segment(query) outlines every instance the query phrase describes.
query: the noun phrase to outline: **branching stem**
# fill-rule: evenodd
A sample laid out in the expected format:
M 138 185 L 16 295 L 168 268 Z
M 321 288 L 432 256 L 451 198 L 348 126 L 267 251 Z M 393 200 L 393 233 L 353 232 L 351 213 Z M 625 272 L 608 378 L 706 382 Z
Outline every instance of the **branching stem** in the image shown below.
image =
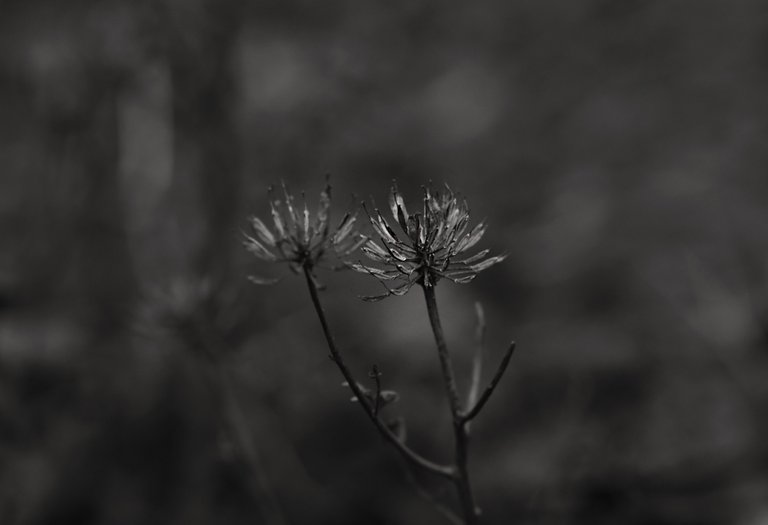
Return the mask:
M 469 437 L 468 430 L 465 424 L 467 420 L 462 417 L 462 412 L 452 364 L 445 339 L 438 311 L 434 287 L 422 285 L 429 317 L 435 339 L 443 377 L 451 411 L 454 433 L 456 475 L 453 480 L 458 494 L 464 520 L 467 525 L 476 525 L 479 520 L 479 510 L 476 506 L 470 483 L 468 468 L 468 447 Z
M 346 364 L 337 348 L 329 327 L 319 296 L 317 286 L 312 276 L 312 267 L 305 264 L 303 270 L 314 308 L 319 319 L 330 353 L 330 358 L 336 364 L 360 405 L 379 432 L 406 460 L 424 470 L 449 479 L 456 479 L 458 475 L 454 467 L 438 464 L 425 458 L 410 448 L 393 433 L 380 418 L 360 388 L 352 373 Z

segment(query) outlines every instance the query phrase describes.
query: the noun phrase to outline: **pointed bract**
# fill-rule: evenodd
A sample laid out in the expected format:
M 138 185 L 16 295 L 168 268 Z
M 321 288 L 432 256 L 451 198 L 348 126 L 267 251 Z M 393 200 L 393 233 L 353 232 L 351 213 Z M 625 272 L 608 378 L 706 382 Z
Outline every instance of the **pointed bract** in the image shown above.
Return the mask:
M 269 207 L 273 225 L 271 230 L 260 218 L 252 217 L 250 221 L 256 237 L 244 233 L 246 249 L 259 259 L 270 262 L 286 262 L 294 273 L 299 273 L 302 267 L 313 268 L 330 254 L 334 253 L 339 257 L 346 257 L 361 247 L 369 239 L 352 230 L 356 219 L 354 215 L 346 214 L 336 229 L 330 228 L 331 185 L 327 185 L 320 195 L 317 212 L 313 217 L 304 198 L 301 208 L 294 204 L 294 197 L 282 181 L 282 197 L 276 197 L 272 188 L 269 189 Z M 251 281 L 257 284 L 270 284 L 277 280 L 254 277 L 249 277 Z M 346 263 L 342 267 L 349 267 Z
M 483 220 L 468 231 L 469 221 L 469 208 L 465 200 L 461 199 L 446 185 L 442 192 L 425 187 L 421 212 L 408 214 L 404 199 L 394 183 L 388 200 L 393 219 L 403 233 L 397 233 L 376 208 L 372 214 L 364 204 L 370 223 L 379 239 L 366 241 L 361 251 L 371 260 L 382 268 L 360 264 L 349 265 L 353 270 L 371 275 L 379 280 L 387 290 L 385 294 L 363 297 L 369 301 L 377 301 L 392 295 L 404 295 L 415 285 L 432 287 L 443 277 L 461 285 L 475 279 L 478 273 L 503 260 L 507 255 L 487 257 L 489 250 L 485 249 L 473 254 L 466 253 L 481 240 L 488 226 Z M 401 283 L 393 289 L 383 281 Z

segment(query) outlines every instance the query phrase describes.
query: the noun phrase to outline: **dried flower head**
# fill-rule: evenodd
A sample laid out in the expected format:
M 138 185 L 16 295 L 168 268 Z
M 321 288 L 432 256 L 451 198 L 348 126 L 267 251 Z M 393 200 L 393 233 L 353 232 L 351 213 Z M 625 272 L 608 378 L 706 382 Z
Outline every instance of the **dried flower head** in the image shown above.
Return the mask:
M 312 269 L 320 264 L 327 256 L 329 251 L 342 258 L 350 255 L 368 239 L 353 230 L 356 219 L 356 214 L 347 213 L 335 229 L 330 228 L 331 187 L 328 183 L 321 193 L 318 208 L 313 218 L 303 197 L 303 206 L 299 207 L 283 181 L 282 186 L 282 196 L 276 196 L 273 188 L 268 189 L 273 228 L 268 228 L 262 220 L 255 216 L 249 218 L 256 237 L 246 234 L 244 243 L 247 249 L 259 259 L 270 262 L 287 262 L 293 272 L 299 272 L 302 268 Z M 251 276 L 250 280 L 258 284 L 270 284 L 278 279 L 265 279 Z
M 387 287 L 387 293 L 376 296 L 365 297 L 366 300 L 378 300 L 393 295 L 405 295 L 414 284 L 432 288 L 442 277 L 457 283 L 468 283 L 480 272 L 505 259 L 506 255 L 487 256 L 490 250 L 486 249 L 467 257 L 466 252 L 475 246 L 485 233 L 487 226 L 484 220 L 469 230 L 469 209 L 465 200 L 460 198 L 446 185 L 443 193 L 425 187 L 421 211 L 409 215 L 403 197 L 394 184 L 390 196 L 390 206 L 393 217 L 402 233 L 396 233 L 377 208 L 372 215 L 366 208 L 371 224 L 380 241 L 369 239 L 363 244 L 362 250 L 368 258 L 384 267 L 356 264 L 350 265 L 354 270 L 374 276 Z M 386 281 L 397 283 L 395 287 L 386 286 Z

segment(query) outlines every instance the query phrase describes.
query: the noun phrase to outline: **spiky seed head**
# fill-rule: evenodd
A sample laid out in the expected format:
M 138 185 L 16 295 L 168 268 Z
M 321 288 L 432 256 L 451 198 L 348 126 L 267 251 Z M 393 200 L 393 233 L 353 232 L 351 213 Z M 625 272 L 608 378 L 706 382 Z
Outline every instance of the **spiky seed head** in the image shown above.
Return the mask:
M 271 228 L 261 219 L 254 216 L 249 219 L 253 234 L 245 233 L 244 244 L 247 250 L 262 261 L 288 263 L 293 272 L 298 272 L 304 268 L 313 269 L 332 254 L 343 259 L 362 246 L 368 238 L 355 231 L 356 214 L 347 213 L 335 228 L 331 228 L 331 186 L 327 183 L 320 195 L 317 211 L 314 215 L 310 211 L 305 198 L 300 206 L 283 181 L 280 194 L 271 187 L 268 190 L 271 222 Z M 248 279 L 257 284 L 271 284 L 278 280 L 252 276 Z
M 467 254 L 481 239 L 488 227 L 484 221 L 469 229 L 470 211 L 465 200 L 456 194 L 446 185 L 444 191 L 437 191 L 425 186 L 420 211 L 408 213 L 403 196 L 394 183 L 388 200 L 393 222 L 385 218 L 376 207 L 371 211 L 363 205 L 376 236 L 363 242 L 362 251 L 374 264 L 355 263 L 350 265 L 355 271 L 369 274 L 383 283 L 388 292 L 363 299 L 375 301 L 394 295 L 404 295 L 416 284 L 426 287 L 435 286 L 439 280 L 444 278 L 459 284 L 469 283 L 478 273 L 506 259 L 505 254 L 488 257 L 489 249 L 484 249 L 472 255 Z

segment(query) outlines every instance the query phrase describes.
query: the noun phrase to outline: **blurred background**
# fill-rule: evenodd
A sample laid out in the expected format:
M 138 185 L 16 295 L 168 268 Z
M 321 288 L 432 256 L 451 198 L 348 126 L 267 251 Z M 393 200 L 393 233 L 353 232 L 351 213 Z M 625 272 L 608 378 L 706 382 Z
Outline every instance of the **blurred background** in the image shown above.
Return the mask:
M 345 2 L 212 0 L 4 1 L 0 24 L 0 524 L 415 524 L 443 522 L 411 484 L 419 482 L 450 503 L 453 491 L 432 479 L 411 479 L 340 385 L 300 278 L 253 260 L 240 244 L 249 214 L 267 214 L 266 187 L 282 179 L 313 202 L 330 172 L 337 216 L 369 196 L 383 204 L 393 177 L 412 200 L 427 181 L 446 182 L 467 197 L 477 221 L 487 216 L 491 226 L 483 245 L 511 256 L 467 285 L 440 284 L 438 298 L 463 389 L 469 375 L 475 301 L 483 301 L 488 319 L 488 375 L 511 337 L 519 344 L 506 378 L 473 428 L 472 475 L 486 523 L 760 525 L 768 524 L 768 286 L 768 11 L 762 0 L 638 1 Z M 392 411 L 406 417 L 412 447 L 440 461 L 451 458 L 450 423 L 422 298 L 417 292 L 370 305 L 356 298 L 380 289 L 361 275 L 323 274 L 328 316 L 349 363 L 362 378 L 374 362 L 402 398 Z M 287 277 L 274 287 L 256 287 L 245 280 L 249 274 Z

